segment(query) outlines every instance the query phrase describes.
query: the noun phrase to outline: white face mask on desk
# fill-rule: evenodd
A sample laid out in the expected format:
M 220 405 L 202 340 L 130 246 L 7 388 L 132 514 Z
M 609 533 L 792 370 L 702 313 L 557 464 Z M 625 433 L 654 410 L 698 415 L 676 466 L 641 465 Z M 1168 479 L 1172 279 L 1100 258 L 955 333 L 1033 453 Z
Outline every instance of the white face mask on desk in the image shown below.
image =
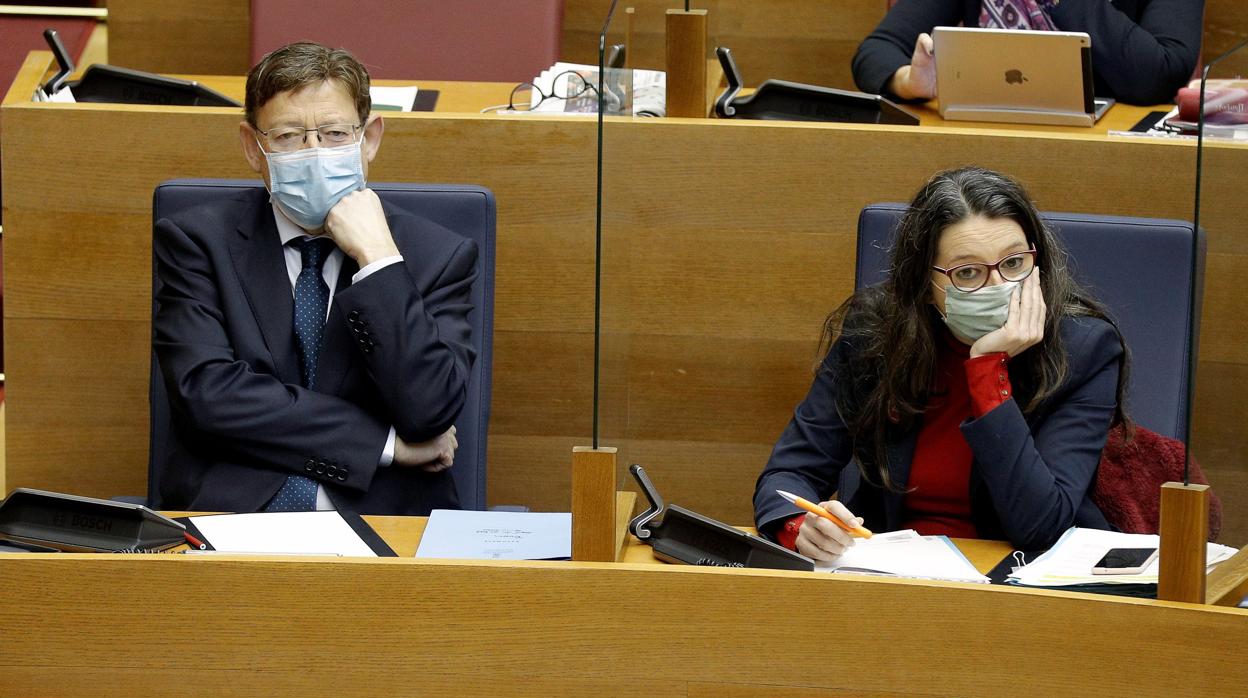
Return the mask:
M 945 285 L 945 306 L 942 318 L 955 336 L 967 343 L 972 343 L 987 334 L 1003 327 L 1008 318 L 1010 302 L 1014 290 L 1020 286 L 1021 282 L 1007 281 L 994 286 L 986 286 L 972 292 L 962 291 L 951 285 Z
M 269 168 L 271 196 L 290 219 L 304 229 L 316 229 L 323 226 L 329 211 L 347 194 L 365 188 L 361 154 L 362 139 L 349 144 L 331 148 L 307 148 L 289 152 L 264 152 Z

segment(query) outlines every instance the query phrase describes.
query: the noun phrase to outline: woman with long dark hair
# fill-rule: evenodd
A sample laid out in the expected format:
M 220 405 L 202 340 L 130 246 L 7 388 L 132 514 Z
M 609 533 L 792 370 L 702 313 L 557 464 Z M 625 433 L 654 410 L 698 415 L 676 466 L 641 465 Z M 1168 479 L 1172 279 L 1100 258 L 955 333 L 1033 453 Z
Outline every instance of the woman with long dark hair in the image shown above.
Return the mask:
M 902 219 L 892 248 L 889 280 L 857 292 L 827 318 L 815 381 L 779 440 L 755 488 L 755 518 L 759 531 L 812 558 L 826 560 L 841 554 L 853 539 L 830 521 L 802 512 L 775 494 L 782 489 L 818 502 L 845 522 L 883 530 L 912 528 L 924 534 L 1003 539 L 1024 550 L 1048 547 L 1070 526 L 1111 528 L 1089 495 L 1110 426 L 1131 427 L 1123 408 L 1129 358 L 1120 333 L 1103 308 L 1070 277 L 1064 250 L 1042 221 L 1023 188 L 1008 177 L 979 167 L 937 173 L 916 195 Z

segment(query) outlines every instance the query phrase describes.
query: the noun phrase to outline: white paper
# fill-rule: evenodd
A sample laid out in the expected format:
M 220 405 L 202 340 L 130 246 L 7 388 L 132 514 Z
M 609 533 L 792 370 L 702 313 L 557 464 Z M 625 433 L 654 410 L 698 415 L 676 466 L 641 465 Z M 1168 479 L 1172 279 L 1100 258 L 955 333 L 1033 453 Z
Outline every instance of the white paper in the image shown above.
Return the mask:
M 347 523 L 337 511 L 314 511 L 310 512 L 272 512 L 192 517 L 190 520 L 213 548 L 220 552 L 291 554 L 321 554 L 366 557 L 377 557 L 375 553 Z
M 859 540 L 835 561 L 816 563 L 816 571 L 868 574 L 878 574 L 903 577 L 981 583 L 988 583 L 989 579 L 978 572 L 946 536 L 919 536 L 914 530 L 906 530 L 874 535 L 871 539 Z
M 75 103 L 76 100 L 70 87 L 65 86 L 50 96 L 44 92 L 42 86 L 36 91 L 33 100 L 39 102 L 66 103 Z
M 1158 582 L 1159 559 L 1155 560 L 1138 574 L 1095 575 L 1091 573 L 1093 566 L 1112 548 L 1155 548 L 1159 546 L 1159 536 L 1155 534 L 1130 534 L 1074 527 L 1068 530 L 1049 551 L 1009 575 L 1009 581 L 1030 586 L 1065 586 L 1085 584 L 1154 584 Z M 1237 550 L 1223 545 L 1207 543 L 1207 565 L 1212 566 L 1232 556 Z
M 411 111 L 418 92 L 418 87 L 414 85 L 408 86 L 391 87 L 370 85 L 370 97 L 375 108 L 379 105 L 397 107 L 400 111 L 407 112 Z
M 571 557 L 571 513 L 506 512 L 443 510 L 433 510 L 414 557 L 434 558 L 521 560 L 562 559 Z

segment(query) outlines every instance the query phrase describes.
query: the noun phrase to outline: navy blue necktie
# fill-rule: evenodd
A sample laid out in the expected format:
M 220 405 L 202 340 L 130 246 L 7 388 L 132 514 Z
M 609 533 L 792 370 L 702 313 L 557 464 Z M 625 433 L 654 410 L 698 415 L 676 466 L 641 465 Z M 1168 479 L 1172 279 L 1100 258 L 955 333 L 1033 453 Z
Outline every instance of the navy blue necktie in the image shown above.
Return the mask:
M 323 262 L 334 248 L 333 240 L 325 238 L 300 238 L 289 243 L 301 250 L 302 268 L 295 282 L 293 323 L 300 362 L 302 385 L 310 389 L 315 386 L 318 356 L 322 345 L 323 331 L 329 300 L 329 288 L 323 278 Z M 318 485 L 314 480 L 298 475 L 291 475 L 266 507 L 265 511 L 315 511 Z

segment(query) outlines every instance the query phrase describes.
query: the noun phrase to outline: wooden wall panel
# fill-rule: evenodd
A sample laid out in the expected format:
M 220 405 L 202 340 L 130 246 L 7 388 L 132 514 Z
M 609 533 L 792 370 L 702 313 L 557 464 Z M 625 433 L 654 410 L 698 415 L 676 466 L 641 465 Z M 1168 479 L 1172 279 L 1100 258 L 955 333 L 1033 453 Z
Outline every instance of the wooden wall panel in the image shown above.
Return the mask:
M 1207 62 L 1217 57 L 1248 38 L 1248 4 L 1238 0 L 1205 0 L 1205 26 L 1204 43 L 1202 47 L 1203 60 Z M 1248 75 L 1248 50 L 1242 50 L 1239 54 L 1229 59 L 1227 64 L 1215 68 L 1216 74 L 1222 77 L 1229 77 L 1233 75 Z
M 152 72 L 190 74 L 245 74 L 250 66 L 250 0 L 111 0 L 108 4 L 109 62 L 115 65 Z
M 855 90 L 850 63 L 860 41 L 884 18 L 888 0 L 701 0 L 692 6 L 707 10 L 709 25 L 708 58 L 712 58 L 715 45 L 729 46 L 748 84 L 757 85 L 768 77 Z M 623 7 L 635 7 L 632 49 L 634 67 L 664 70 L 665 11 L 681 4 L 664 0 L 626 0 L 621 2 L 612 26 L 611 43 L 623 42 L 625 20 Z M 562 56 L 566 61 L 597 64 L 598 39 L 609 3 L 592 0 L 565 0 Z
M 714 686 L 737 687 L 733 695 L 818 695 L 804 689 L 834 689 L 854 695 L 1085 695 L 1108 676 L 1132 676 L 1132 691 L 1158 695 L 1232 695 L 1248 681 L 1248 667 L 1240 659 L 1246 612 L 1228 608 L 1003 587 L 760 570 L 724 570 L 648 564 L 428 561 L 405 559 L 238 559 L 165 555 L 4 555 L 5 584 L 0 585 L 0 626 L 11 628 L 0 663 L 0 681 L 13 695 L 220 695 L 240 692 L 286 695 L 328 694 L 706 696 Z M 853 651 L 829 651 L 827 642 L 794 642 L 791 616 L 831 620 L 852 631 Z
M 711 40 L 732 48 L 747 81 L 751 86 L 771 77 L 854 90 L 850 62 L 861 40 L 877 25 L 887 10 L 888 0 L 699 0 L 694 6 L 709 10 Z M 109 60 L 117 65 L 158 72 L 208 75 L 245 73 L 250 66 L 250 13 L 248 0 L 200 2 L 193 0 L 110 0 L 109 5 Z M 669 0 L 627 0 L 620 3 L 620 15 L 613 24 L 613 40 L 623 37 L 624 7 L 634 7 L 634 56 L 638 67 L 662 68 L 664 51 L 664 11 L 680 4 Z M 565 0 L 562 43 L 562 60 L 596 64 L 598 37 L 608 4 L 600 0 Z M 1248 37 L 1248 6 L 1239 0 L 1207 0 L 1202 55 L 1206 62 Z M 1248 55 L 1243 55 L 1225 70 L 1248 75 Z
M 1053 132 L 729 122 L 674 120 L 612 120 L 607 124 L 604 236 L 602 444 L 620 447 L 620 481 L 629 462 L 644 462 L 667 499 L 731 523 L 749 523 L 752 485 L 776 437 L 809 385 L 821 320 L 851 292 L 857 212 L 867 203 L 906 200 L 933 171 L 971 162 L 997 168 L 1021 178 L 1046 210 L 1191 218 L 1195 150 L 1190 144 Z M 160 180 L 188 176 L 246 177 L 231 110 L 26 104 L 5 106 L 3 147 L 9 319 L 8 486 L 33 485 L 103 496 L 136 491 L 145 469 L 151 191 Z M 388 115 L 385 142 L 371 174 L 378 181 L 462 182 L 489 186 L 499 198 L 495 382 L 490 448 L 489 501 L 567 510 L 570 448 L 591 438 L 595 124 L 589 119 L 438 114 Z M 1248 495 L 1228 487 L 1246 471 L 1236 415 L 1246 403 L 1233 385 L 1248 376 L 1248 333 L 1237 290 L 1248 262 L 1248 243 L 1240 232 L 1235 181 L 1248 148 L 1218 144 L 1206 193 L 1223 203 L 1206 207 L 1210 255 L 1201 352 L 1203 373 L 1219 383 L 1197 397 L 1196 450 L 1228 508 L 1227 543 L 1243 543 Z M 61 464 L 50 464 L 46 451 L 52 438 Z M 72 196 L 58 184 L 74 172 Z

